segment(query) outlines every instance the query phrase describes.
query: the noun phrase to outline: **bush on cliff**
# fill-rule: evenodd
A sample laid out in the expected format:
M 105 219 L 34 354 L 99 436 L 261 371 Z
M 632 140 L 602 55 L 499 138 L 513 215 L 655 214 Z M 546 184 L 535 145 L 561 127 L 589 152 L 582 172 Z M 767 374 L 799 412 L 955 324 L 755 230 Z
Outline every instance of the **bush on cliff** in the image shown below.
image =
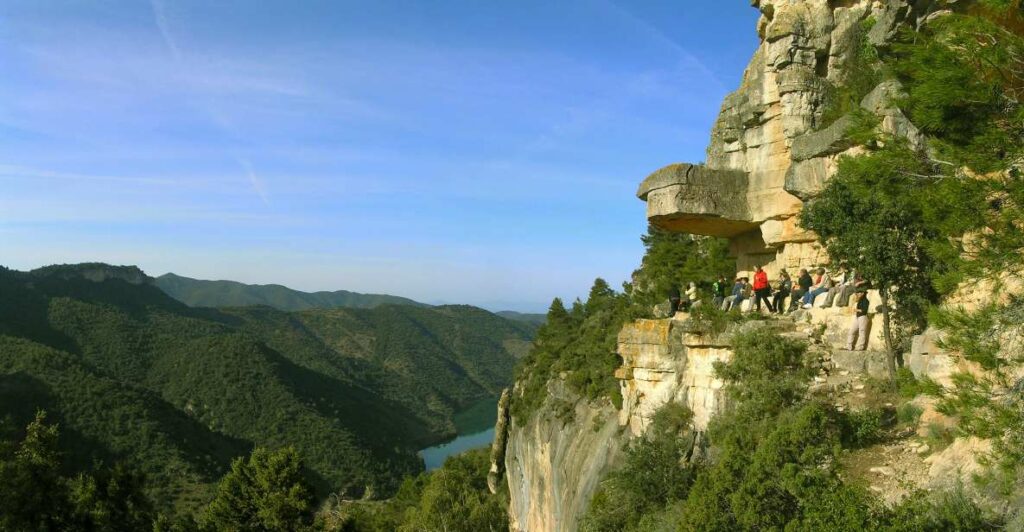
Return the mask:
M 691 427 L 692 413 L 682 405 L 668 404 L 657 412 L 645 437 L 634 441 L 626 451 L 622 467 L 608 475 L 595 495 L 587 514 L 581 523 L 581 530 L 591 532 L 634 530 L 644 529 L 664 506 L 684 500 L 694 479 L 695 469 L 690 460 L 694 452 L 695 435 Z
M 679 446 L 678 438 L 662 440 L 657 433 L 629 450 L 625 467 L 610 476 L 593 502 L 585 521 L 591 530 L 677 530 L 710 531 L 755 530 L 990 530 L 993 524 L 970 501 L 954 497 L 931 498 L 920 494 L 889 510 L 861 486 L 847 483 L 840 477 L 839 460 L 842 450 L 864 444 L 863 420 L 807 395 L 808 369 L 804 362 L 806 345 L 762 328 L 735 337 L 733 362 L 715 368 L 725 383 L 729 407 L 712 421 L 706 436 L 709 445 L 702 460 L 672 460 L 672 450 Z M 683 477 L 672 497 L 665 497 L 659 489 L 650 489 L 650 477 L 666 478 L 673 474 Z M 671 473 L 641 473 L 632 461 L 639 456 L 669 457 L 643 462 L 646 467 L 669 469 Z M 920 528 L 907 528 L 906 522 L 912 522 Z

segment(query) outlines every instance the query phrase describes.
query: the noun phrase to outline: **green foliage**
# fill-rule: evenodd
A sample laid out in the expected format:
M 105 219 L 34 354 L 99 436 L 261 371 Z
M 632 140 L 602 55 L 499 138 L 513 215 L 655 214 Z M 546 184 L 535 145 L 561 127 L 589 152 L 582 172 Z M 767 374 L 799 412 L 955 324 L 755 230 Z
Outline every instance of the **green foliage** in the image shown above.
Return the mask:
M 901 424 L 911 427 L 916 427 L 924 411 L 919 407 L 911 403 L 906 403 L 897 408 L 897 421 Z
M 80 473 L 68 483 L 70 501 L 78 522 L 90 523 L 90 527 L 96 530 L 116 531 L 121 530 L 128 532 L 149 528 L 153 517 L 152 503 L 145 495 L 145 478 L 122 464 L 117 464 L 113 468 L 101 469 L 90 475 Z
M 238 458 L 232 464 L 231 470 L 219 483 L 216 496 L 207 508 L 203 520 L 205 527 L 215 530 L 233 531 L 238 530 L 276 532 L 284 532 L 305 530 L 312 524 L 313 510 L 312 491 L 303 478 L 301 462 L 294 448 L 288 447 L 275 451 L 258 448 L 247 458 Z
M 506 320 L 478 308 L 455 306 L 427 308 L 388 306 L 371 309 L 315 310 L 292 314 L 264 307 L 226 310 L 189 309 L 151 285 L 130 283 L 118 278 L 96 283 L 81 277 L 83 268 L 98 269 L 102 264 L 78 267 L 66 266 L 33 273 L 0 271 L 0 413 L 27 424 L 36 408 L 48 409 L 65 427 L 58 445 L 76 470 L 86 470 L 95 460 L 124 462 L 147 476 L 146 492 L 168 516 L 195 513 L 211 498 L 216 481 L 228 471 L 233 458 L 248 454 L 254 446 L 295 446 L 308 465 L 307 478 L 321 497 L 335 490 L 358 496 L 368 490 L 380 497 L 392 494 L 403 477 L 422 470 L 416 450 L 453 435 L 455 414 L 497 395 L 509 382 L 515 360 L 529 345 L 531 327 Z M 113 270 L 123 277 L 144 279 L 137 269 Z
M 838 467 L 841 450 L 877 442 L 883 429 L 893 423 L 892 413 L 879 410 L 845 414 L 805 393 L 811 371 L 804 365 L 806 345 L 760 327 L 735 337 L 733 361 L 716 367 L 729 398 L 727 410 L 713 419 L 706 436 L 709 446 L 703 460 L 693 458 L 678 428 L 659 429 L 656 421 L 648 437 L 637 442 L 629 449 L 623 468 L 609 476 L 594 499 L 582 527 L 588 530 L 683 530 L 704 531 L 767 530 L 989 530 L 993 523 L 967 499 L 957 496 L 930 498 L 920 494 L 889 510 L 863 488 L 843 481 Z
M 650 306 L 667 300 L 669 291 L 673 288 L 684 291 L 687 283 L 694 282 L 706 293 L 709 286 L 720 274 L 731 280 L 736 272 L 735 260 L 729 257 L 727 239 L 706 237 L 664 230 L 649 225 L 647 234 L 641 237 L 645 250 L 642 266 L 634 275 L 635 296 L 638 304 Z
M 842 418 L 845 437 L 847 447 L 864 447 L 881 441 L 884 429 L 892 425 L 894 421 L 893 412 L 882 409 L 870 408 L 851 412 Z
M 862 529 L 873 520 L 874 510 L 866 493 L 841 482 L 836 471 L 837 453 L 844 440 L 850 440 L 843 431 L 858 424 L 847 422 L 831 406 L 806 399 L 806 383 L 810 370 L 803 365 L 805 345 L 762 329 L 735 338 L 733 363 L 715 368 L 727 383 L 726 390 L 733 402 L 727 411 L 713 420 L 708 435 L 714 460 L 710 466 L 700 472 L 686 502 L 681 530 L 781 529 L 788 526 L 800 529 Z
M 1002 529 L 999 522 L 987 516 L 963 492 L 962 488 L 949 492 L 944 492 L 934 496 L 923 492 L 919 492 L 906 499 L 889 512 L 887 530 L 894 532 L 942 532 L 951 530 L 962 531 L 985 531 Z
M 897 373 L 897 388 L 900 396 L 904 398 L 912 398 L 922 394 L 937 397 L 941 396 L 943 392 L 942 386 L 926 376 L 921 379 L 917 379 L 909 368 L 901 367 Z
M 581 525 L 581 531 L 617 531 L 640 530 L 645 529 L 644 518 L 663 507 L 684 500 L 694 479 L 696 469 L 688 462 L 694 450 L 695 435 L 690 428 L 692 413 L 683 406 L 669 403 L 657 412 L 645 437 L 634 441 L 626 451 L 623 465 L 617 470 L 608 475 L 597 492 Z
M 629 294 L 614 292 L 603 279 L 596 279 L 586 303 L 576 302 L 569 313 L 559 299 L 553 300 L 545 324 L 538 331 L 534 347 L 522 361 L 517 371 L 517 385 L 519 393 L 513 397 L 512 414 L 522 421 L 542 405 L 547 398 L 547 385 L 551 379 L 563 372 L 567 372 L 566 381 L 570 389 L 586 399 L 610 398 L 614 402 L 621 401 L 614 372 L 621 362 L 616 353 L 617 335 L 623 324 L 639 316 L 641 310 L 633 305 Z
M 444 467 L 431 474 L 423 490 L 419 503 L 408 510 L 399 531 L 404 532 L 436 531 L 495 532 L 508 530 L 508 520 L 505 499 L 489 493 L 486 483 L 487 473 L 490 464 L 488 450 L 476 450 L 447 459 Z
M 944 348 L 959 352 L 968 360 L 976 362 L 986 369 L 996 370 L 1009 363 L 1024 361 L 1024 357 L 1018 360 L 1004 360 L 998 356 L 1001 348 L 1001 332 L 1020 323 L 1020 318 L 1024 311 L 1024 301 L 1016 300 L 1007 305 L 1002 306 L 992 303 L 972 312 L 967 312 L 961 309 L 934 309 L 930 315 L 930 322 L 945 333 L 939 344 Z
M 478 449 L 449 458 L 440 469 L 406 480 L 394 498 L 384 502 L 353 501 L 341 502 L 324 512 L 322 521 L 324 530 L 354 532 L 431 531 L 472 532 L 503 531 L 508 529 L 507 504 L 508 493 L 490 494 L 486 481 L 490 463 L 488 450 Z
M 153 519 L 152 504 L 144 494 L 142 477 L 119 464 L 112 468 L 98 467 L 90 473 L 81 472 L 69 479 L 62 471 L 68 468 L 58 450 L 59 428 L 46 422 L 46 413 L 38 412 L 19 441 L 11 439 L 0 440 L 0 530 L 47 530 L 132 532 L 149 528 Z
M 857 271 L 884 289 L 890 289 L 897 304 L 899 315 L 907 323 L 920 325 L 930 304 L 938 299 L 935 281 L 957 270 L 961 248 L 950 236 L 959 236 L 977 224 L 985 204 L 981 188 L 933 175 L 934 167 L 904 144 L 893 141 L 881 149 L 860 157 L 845 157 L 840 160 L 837 174 L 831 178 L 820 196 L 806 204 L 801 215 L 801 225 L 821 235 L 832 260 L 855 265 Z M 941 283 L 945 290 L 956 283 Z
M 907 86 L 909 96 L 905 107 L 915 124 L 932 137 L 941 157 L 963 164 L 981 173 L 1004 169 L 1020 155 L 1024 129 L 1021 97 L 1024 93 L 1024 56 L 1024 38 L 1014 24 L 1014 17 L 1000 18 L 979 13 L 975 15 L 952 15 L 940 18 L 927 25 L 919 32 L 907 32 L 894 48 L 893 68 Z M 1015 18 L 1019 25 L 1019 13 Z
M 766 321 L 769 317 L 763 314 L 753 312 L 749 313 L 741 313 L 737 311 L 724 311 L 718 306 L 707 304 L 704 304 L 691 308 L 689 318 L 682 326 L 687 333 L 715 335 L 725 332 L 731 324 L 736 324 L 751 321 Z

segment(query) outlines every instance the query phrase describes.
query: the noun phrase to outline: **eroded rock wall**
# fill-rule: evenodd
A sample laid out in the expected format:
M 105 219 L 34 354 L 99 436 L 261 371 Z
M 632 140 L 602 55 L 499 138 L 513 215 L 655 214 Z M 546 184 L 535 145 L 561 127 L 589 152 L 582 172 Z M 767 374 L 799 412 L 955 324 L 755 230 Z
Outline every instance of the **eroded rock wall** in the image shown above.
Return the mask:
M 533 414 L 524 425 L 511 420 L 505 458 L 506 473 L 510 492 L 510 529 L 515 532 L 575 532 L 600 481 L 617 463 L 627 437 L 619 425 L 617 411 L 611 403 L 606 401 L 600 404 L 584 401 L 567 389 L 562 380 L 556 379 L 548 384 L 549 399 L 544 408 Z M 568 413 L 552 405 L 571 405 Z
M 687 405 L 694 414 L 693 424 L 696 431 L 704 431 L 711 419 L 723 406 L 722 381 L 714 376 L 714 363 L 731 361 L 732 351 L 728 341 L 722 337 L 688 334 L 685 319 L 665 319 L 661 320 L 639 320 L 624 327 L 619 335 L 618 352 L 624 361 L 617 373 L 624 404 L 619 412 L 619 423 L 628 429 L 631 436 L 639 436 L 645 433 L 655 413 L 664 405 L 673 402 Z
M 670 230 L 731 238 L 740 271 L 751 271 L 755 265 L 765 265 L 772 276 L 778 268 L 794 268 L 824 264 L 828 260 L 813 234 L 799 228 L 796 218 L 804 201 L 816 195 L 834 172 L 840 156 L 857 154 L 861 149 L 848 143 L 846 135 L 854 120 L 848 115 L 827 124 L 822 120 L 831 95 L 848 80 L 859 50 L 867 43 L 884 47 L 901 25 L 913 25 L 950 1 L 943 0 L 927 1 L 891 0 L 755 0 L 752 4 L 762 12 L 757 29 L 761 42 L 744 74 L 740 88 L 726 97 L 712 132 L 705 165 L 673 165 L 653 173 L 641 186 L 637 196 L 647 201 L 649 222 Z M 920 132 L 890 103 L 898 88 L 888 81 L 864 98 L 861 106 L 880 117 L 883 131 L 920 143 Z

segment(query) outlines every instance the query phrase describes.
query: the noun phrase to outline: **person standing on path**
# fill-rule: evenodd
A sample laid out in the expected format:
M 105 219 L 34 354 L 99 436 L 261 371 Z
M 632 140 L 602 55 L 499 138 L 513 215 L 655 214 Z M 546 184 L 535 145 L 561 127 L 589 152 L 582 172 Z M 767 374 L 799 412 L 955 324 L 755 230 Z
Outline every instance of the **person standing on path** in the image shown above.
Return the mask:
M 771 292 L 767 274 L 759 265 L 754 275 L 753 288 L 755 295 L 755 305 L 757 312 L 760 312 L 762 299 L 769 313 L 774 313 L 774 307 L 769 299 Z
M 867 349 L 868 337 L 868 329 L 870 322 L 868 315 L 869 309 L 869 302 L 866 290 L 859 290 L 855 293 L 856 305 L 856 314 L 849 330 L 847 341 L 847 350 L 851 351 L 856 350 L 863 351 Z
M 793 286 L 793 283 L 786 269 L 781 269 L 777 286 L 777 290 L 774 295 L 773 300 L 774 311 L 780 314 L 783 314 L 785 301 L 791 294 Z

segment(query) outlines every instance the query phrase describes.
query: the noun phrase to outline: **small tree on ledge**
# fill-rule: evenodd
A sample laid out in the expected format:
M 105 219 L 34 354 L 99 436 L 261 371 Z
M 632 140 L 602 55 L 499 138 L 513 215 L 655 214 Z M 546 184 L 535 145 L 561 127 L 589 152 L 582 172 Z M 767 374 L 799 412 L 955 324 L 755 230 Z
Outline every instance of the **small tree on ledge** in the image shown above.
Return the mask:
M 964 194 L 968 189 L 936 173 L 926 159 L 900 143 L 889 143 L 883 148 L 863 156 L 841 158 L 836 175 L 830 179 L 820 196 L 804 205 L 800 220 L 801 226 L 818 233 L 832 260 L 849 264 L 879 289 L 885 343 L 890 377 L 895 380 L 896 368 L 892 324 L 892 303 L 896 304 L 899 319 L 909 326 L 923 326 L 928 304 L 937 300 L 938 294 L 933 285 L 933 279 L 956 267 L 960 244 L 948 236 L 961 234 L 969 215 L 961 211 L 979 203 L 976 198 L 947 196 Z

